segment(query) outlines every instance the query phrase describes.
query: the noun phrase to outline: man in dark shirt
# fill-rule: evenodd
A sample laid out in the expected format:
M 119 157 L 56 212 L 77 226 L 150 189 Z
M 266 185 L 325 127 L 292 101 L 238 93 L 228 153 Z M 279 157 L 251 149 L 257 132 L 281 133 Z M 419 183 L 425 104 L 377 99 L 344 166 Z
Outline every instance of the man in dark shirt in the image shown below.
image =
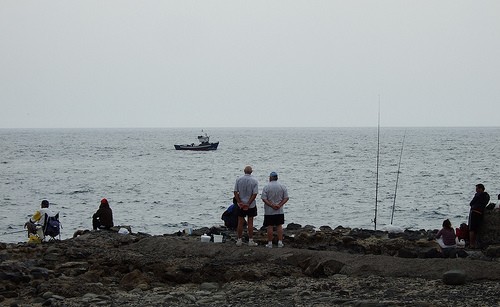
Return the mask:
M 478 248 L 477 236 L 477 232 L 482 223 L 484 210 L 488 204 L 490 200 L 489 193 L 485 192 L 485 188 L 483 184 L 476 184 L 476 193 L 470 203 L 469 226 L 470 248 Z
M 112 211 L 106 198 L 103 198 L 101 201 L 100 206 L 96 213 L 93 216 L 93 228 L 94 230 L 101 229 L 109 229 L 114 226 L 113 222 L 113 218 Z

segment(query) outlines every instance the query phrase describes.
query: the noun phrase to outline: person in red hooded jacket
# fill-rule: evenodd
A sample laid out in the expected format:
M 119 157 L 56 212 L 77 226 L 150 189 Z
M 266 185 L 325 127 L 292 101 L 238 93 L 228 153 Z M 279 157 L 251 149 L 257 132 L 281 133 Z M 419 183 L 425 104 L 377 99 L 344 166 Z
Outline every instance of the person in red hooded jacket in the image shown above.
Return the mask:
M 94 231 L 95 230 L 100 229 L 109 229 L 114 226 L 113 221 L 113 216 L 112 211 L 106 198 L 103 198 L 100 203 L 99 209 L 94 213 L 93 218 L 93 222 L 92 222 Z

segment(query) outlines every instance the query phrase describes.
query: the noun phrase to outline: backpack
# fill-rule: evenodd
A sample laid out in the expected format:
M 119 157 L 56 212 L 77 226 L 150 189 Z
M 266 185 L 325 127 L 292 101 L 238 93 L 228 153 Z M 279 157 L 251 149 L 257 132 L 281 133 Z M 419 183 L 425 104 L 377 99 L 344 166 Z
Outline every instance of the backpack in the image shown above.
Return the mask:
M 60 229 L 61 227 L 59 219 L 59 214 L 54 215 L 56 216 L 49 217 L 47 214 L 46 217 L 43 231 L 45 236 L 49 236 L 53 238 L 60 235 Z

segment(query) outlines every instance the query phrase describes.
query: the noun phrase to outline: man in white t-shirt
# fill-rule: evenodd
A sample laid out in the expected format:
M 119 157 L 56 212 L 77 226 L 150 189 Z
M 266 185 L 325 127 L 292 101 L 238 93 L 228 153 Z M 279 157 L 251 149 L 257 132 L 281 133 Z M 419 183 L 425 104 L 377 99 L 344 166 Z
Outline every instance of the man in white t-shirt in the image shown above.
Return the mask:
M 37 226 L 41 226 L 40 229 L 42 229 L 45 224 L 45 214 L 49 217 L 51 217 L 55 216 L 51 210 L 49 208 L 49 203 L 46 199 L 41 202 L 41 208 L 35 212 L 28 222 L 25 223 L 24 227 L 28 229 L 28 238 L 30 234 L 38 235 L 37 234 Z

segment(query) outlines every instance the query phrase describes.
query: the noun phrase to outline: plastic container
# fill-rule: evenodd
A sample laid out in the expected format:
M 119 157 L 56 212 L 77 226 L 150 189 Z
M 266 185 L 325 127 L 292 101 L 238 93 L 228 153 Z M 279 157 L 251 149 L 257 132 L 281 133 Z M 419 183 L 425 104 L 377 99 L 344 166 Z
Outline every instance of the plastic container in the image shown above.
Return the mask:
M 213 242 L 216 243 L 222 243 L 223 239 L 223 235 L 213 235 Z
M 201 242 L 207 243 L 210 242 L 211 237 L 205 234 L 201 236 Z

